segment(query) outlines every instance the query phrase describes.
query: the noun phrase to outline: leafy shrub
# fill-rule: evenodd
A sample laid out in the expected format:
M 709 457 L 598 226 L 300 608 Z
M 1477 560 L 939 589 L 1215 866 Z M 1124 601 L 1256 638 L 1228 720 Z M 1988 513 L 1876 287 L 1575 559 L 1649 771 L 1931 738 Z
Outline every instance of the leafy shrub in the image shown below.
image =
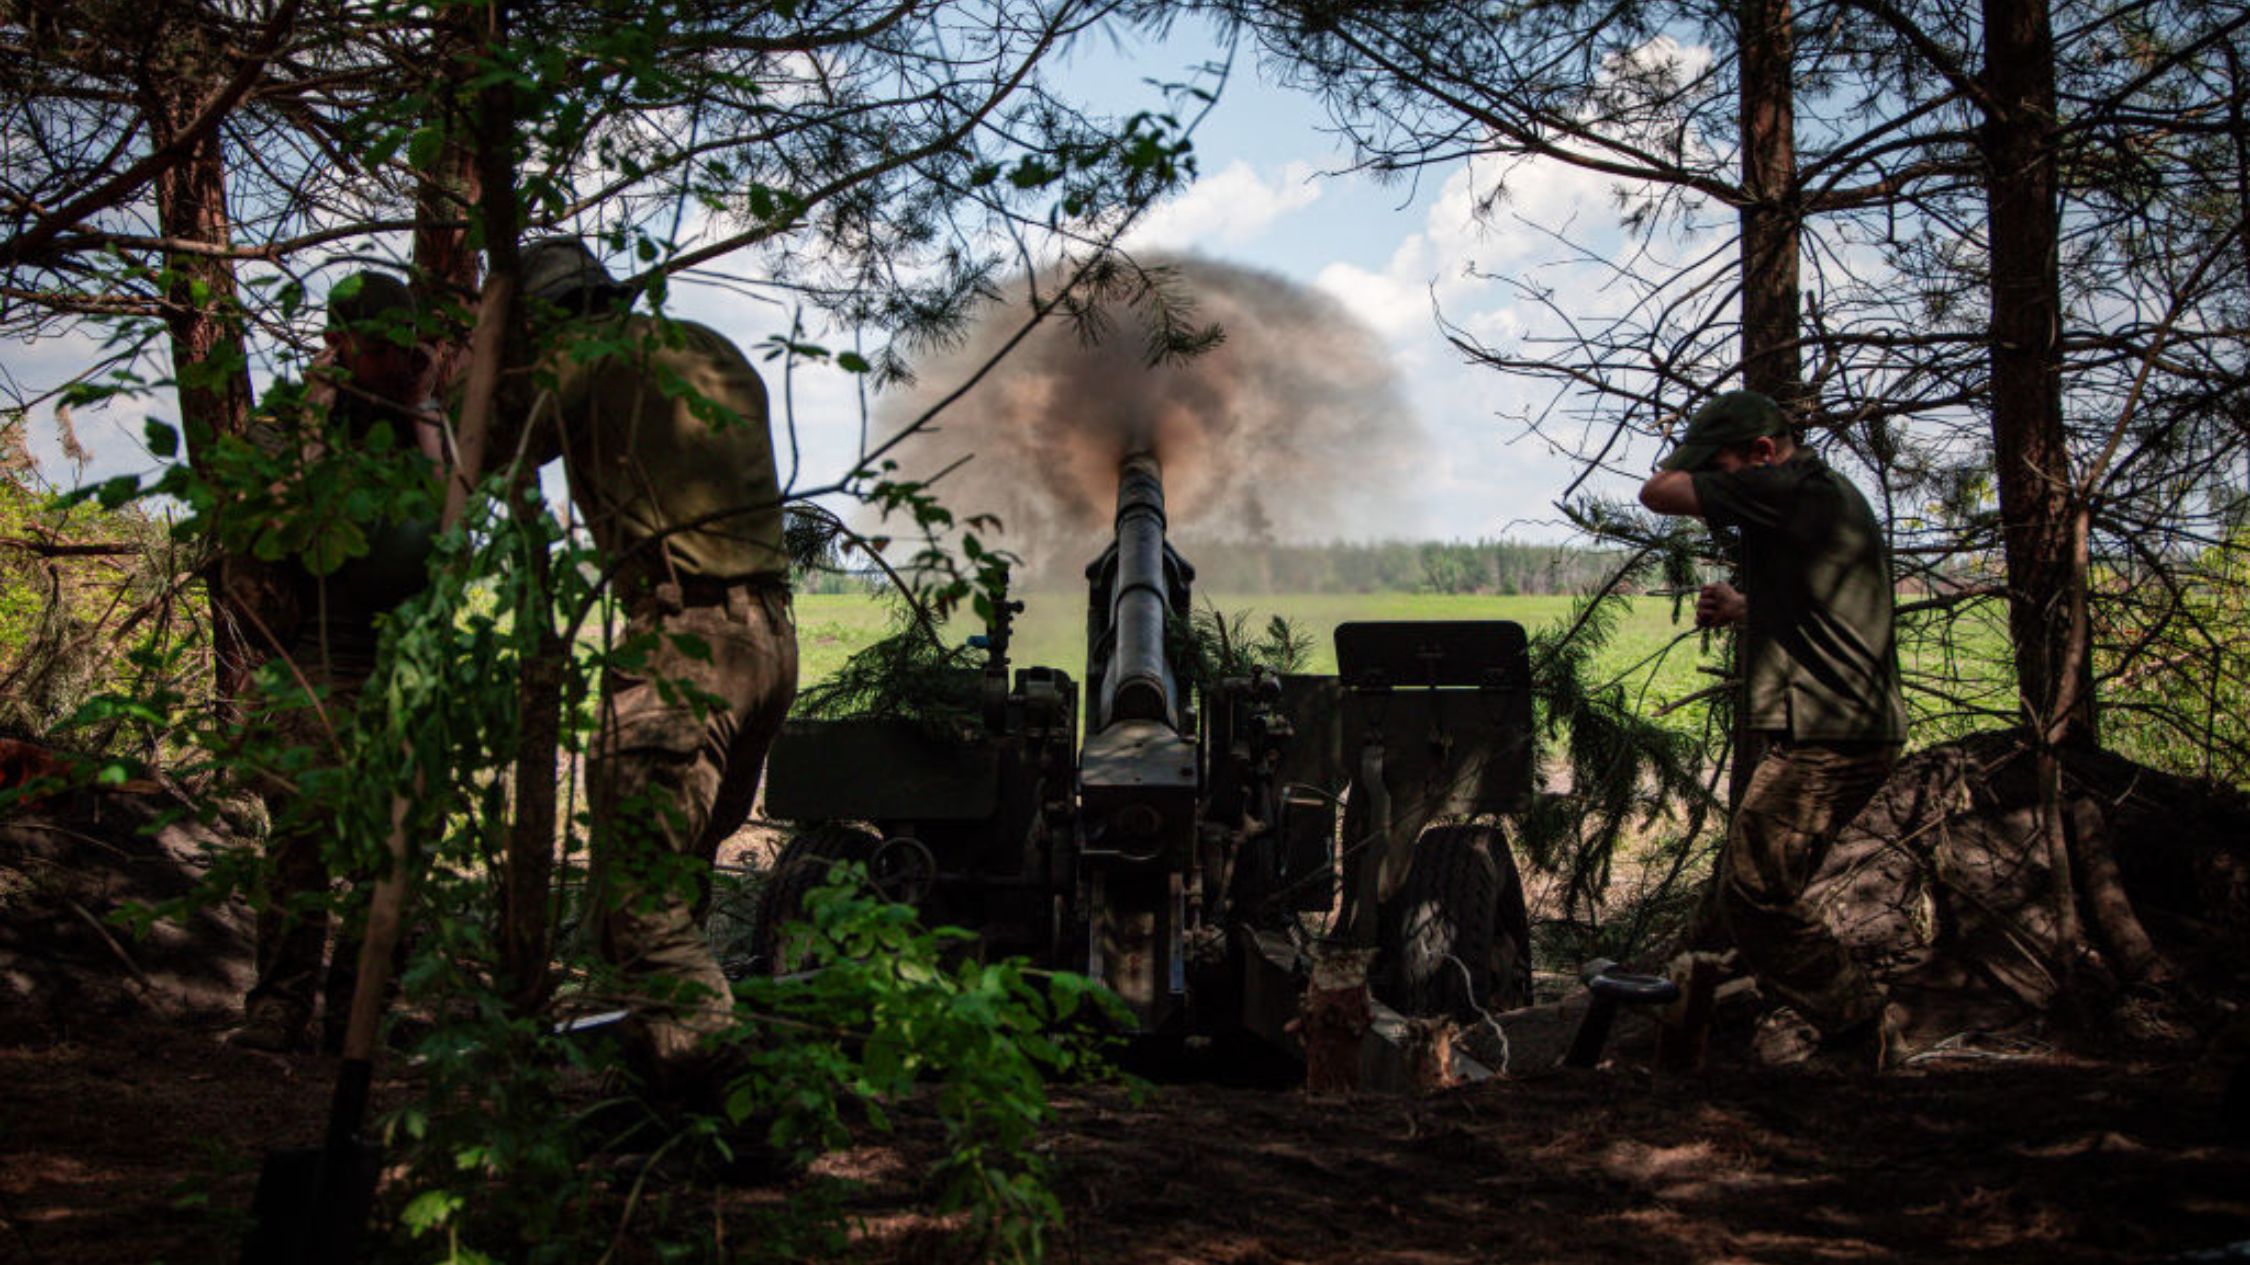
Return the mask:
M 969 933 L 917 926 L 912 910 L 873 897 L 863 870 L 848 867 L 807 898 L 808 924 L 790 930 L 813 969 L 784 979 L 752 978 L 736 985 L 741 1026 L 723 1039 L 740 1057 L 721 1102 L 701 1111 L 664 1111 L 642 1100 L 604 1047 L 557 1035 L 545 1024 L 479 1005 L 420 1041 L 426 1087 L 390 1124 L 409 1171 L 399 1219 L 402 1249 L 442 1240 L 449 1261 L 591 1262 L 630 1242 L 629 1259 L 730 1260 L 709 1232 L 736 1200 L 726 1175 L 755 1160 L 769 1173 L 800 1166 L 863 1131 L 890 1132 L 902 1103 L 932 1111 L 944 1131 L 946 1156 L 934 1170 L 937 1215 L 957 1214 L 978 1258 L 1037 1261 L 1063 1215 L 1035 1145 L 1053 1079 L 1107 1075 L 1103 1034 L 1130 1021 L 1113 997 L 1082 976 L 1034 971 L 1020 961 L 980 962 L 959 951 Z M 782 1210 L 763 1213 L 757 1229 L 766 1254 L 834 1254 L 847 1242 L 842 1190 L 819 1184 Z M 483 954 L 468 919 L 444 920 L 445 942 L 418 955 L 414 993 L 472 1004 L 486 989 L 446 965 Z

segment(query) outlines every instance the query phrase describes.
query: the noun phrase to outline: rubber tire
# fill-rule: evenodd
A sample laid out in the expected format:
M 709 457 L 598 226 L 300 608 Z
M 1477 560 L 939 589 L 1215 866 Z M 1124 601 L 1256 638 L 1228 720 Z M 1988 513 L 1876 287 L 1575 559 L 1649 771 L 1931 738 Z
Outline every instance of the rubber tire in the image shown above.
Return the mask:
M 798 968 L 787 956 L 780 930 L 789 923 L 803 921 L 806 899 L 810 892 L 827 883 L 831 868 L 838 863 L 869 863 L 882 842 L 872 831 L 831 823 L 791 837 L 778 855 L 764 888 L 753 936 L 753 950 L 757 963 L 776 977 Z
M 1448 1017 L 1463 1023 L 1530 1003 L 1531 969 L 1527 913 L 1522 885 L 1503 830 L 1492 826 L 1439 826 L 1426 830 L 1417 842 L 1409 875 L 1394 899 L 1385 905 L 1379 925 L 1381 954 L 1373 985 L 1378 999 L 1409 1017 Z

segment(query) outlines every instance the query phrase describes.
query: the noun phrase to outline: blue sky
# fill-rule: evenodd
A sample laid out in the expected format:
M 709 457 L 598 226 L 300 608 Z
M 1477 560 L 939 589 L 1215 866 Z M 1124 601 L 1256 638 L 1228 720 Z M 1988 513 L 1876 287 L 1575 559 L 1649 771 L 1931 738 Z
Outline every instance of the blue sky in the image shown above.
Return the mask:
M 1200 178 L 1177 198 L 1153 210 L 1125 241 L 1134 249 L 1184 251 L 1270 271 L 1334 296 L 1382 341 L 1423 436 L 1410 479 L 1339 514 L 1324 538 L 1567 540 L 1552 503 L 1579 469 L 1511 420 L 1545 402 L 1548 388 L 1467 365 L 1440 333 L 1435 310 L 1494 346 L 1510 346 L 1541 318 L 1519 310 L 1512 287 L 1468 272 L 1530 277 L 1579 295 L 1589 312 L 1608 305 L 1593 276 L 1551 234 L 1558 228 L 1595 245 L 1620 240 L 1608 180 L 1559 165 L 1508 172 L 1509 197 L 1497 215 L 1479 219 L 1471 205 L 1502 174 L 1492 166 L 1434 168 L 1412 182 L 1383 183 L 1345 171 L 1351 158 L 1314 98 L 1269 83 L 1248 50 L 1239 55 L 1220 101 L 1194 135 Z M 1160 100 L 1146 81 L 1181 82 L 1222 52 L 1209 30 L 1185 23 L 1165 41 L 1130 40 L 1077 53 L 1066 69 L 1070 90 L 1122 113 Z M 850 434 L 805 427 L 806 479 L 848 461 Z M 798 391 L 799 413 L 808 418 L 849 408 L 848 398 L 810 371 Z M 683 313 L 725 327 L 740 314 L 686 295 Z M 1585 489 L 1629 497 L 1631 478 L 1601 475 Z
M 1176 198 L 1154 209 L 1125 240 L 1129 248 L 1191 252 L 1272 272 L 1335 297 L 1383 342 L 1423 438 L 1413 478 L 1340 514 L 1324 538 L 1570 540 L 1553 504 L 1580 469 L 1521 425 L 1550 401 L 1551 387 L 1466 364 L 1440 331 L 1437 313 L 1494 348 L 1515 350 L 1526 335 L 1551 329 L 1551 318 L 1519 304 L 1510 277 L 1556 289 L 1575 314 L 1591 319 L 1624 303 L 1557 233 L 1599 253 L 1624 247 L 1611 179 L 1555 163 L 1452 165 L 1388 184 L 1347 170 L 1351 156 L 1315 98 L 1271 83 L 1248 48 L 1238 54 L 1220 100 L 1194 134 L 1200 178 Z M 1149 82 L 1183 82 L 1224 53 L 1209 28 L 1183 22 L 1164 40 L 1124 39 L 1075 50 L 1064 77 L 1071 92 L 1117 112 L 1150 108 L 1162 100 Z M 1579 491 L 1629 498 L 1651 453 L 1614 453 L 1620 471 L 1597 475 Z M 807 477 L 850 458 L 848 447 L 831 451 L 810 426 L 805 433 Z M 800 412 L 847 408 L 847 399 L 808 374 Z M 686 313 L 722 326 L 738 316 L 688 298 Z M 1494 212 L 1479 216 L 1475 205 L 1504 179 L 1508 193 Z M 1687 258 L 1689 242 L 1658 242 L 1654 254 Z M 1551 435 L 1570 443 L 1580 432 L 1550 417 Z M 1663 49 L 1692 63 L 1702 49 Z
M 1536 278 L 1603 307 L 1592 272 L 1572 263 L 1548 230 L 1567 227 L 1580 242 L 1615 241 L 1613 200 L 1603 179 L 1564 168 L 1508 172 L 1509 198 L 1499 214 L 1480 221 L 1470 205 L 1501 173 L 1464 166 L 1426 171 L 1417 182 L 1381 185 L 1362 175 L 1336 175 L 1349 161 L 1315 101 L 1267 82 L 1247 49 L 1239 55 L 1221 101 L 1195 135 L 1201 177 L 1175 200 L 1154 210 L 1127 240 L 1133 248 L 1188 251 L 1267 270 L 1333 295 L 1381 338 L 1419 424 L 1424 449 L 1414 455 L 1415 477 L 1332 524 L 1331 538 L 1566 539 L 1551 503 L 1577 469 L 1506 416 L 1539 407 L 1546 388 L 1466 365 L 1439 333 L 1432 307 L 1487 342 L 1505 346 L 1538 323 L 1504 283 L 1470 277 L 1467 270 Z M 1125 40 L 1075 52 L 1063 80 L 1097 107 L 1148 108 L 1160 100 L 1144 80 L 1181 81 L 1221 53 L 1208 29 L 1184 22 L 1165 41 Z M 804 483 L 826 482 L 849 467 L 858 437 L 857 384 L 839 372 L 810 369 L 790 384 L 799 418 Z M 771 306 L 744 302 L 732 292 L 689 285 L 676 292 L 675 312 L 713 324 L 748 347 L 782 330 L 786 318 Z M 78 436 L 93 458 L 77 474 L 90 480 L 155 464 L 139 444 L 140 409 L 77 418 Z M 0 346 L 0 370 L 25 385 L 49 383 L 89 353 L 83 339 Z M 54 482 L 72 483 L 75 468 L 60 453 L 50 408 L 33 415 L 31 445 Z M 1598 477 L 1589 490 L 1629 495 L 1629 475 Z M 156 399 L 148 411 L 169 416 L 168 400 Z M 849 337 L 825 330 L 827 341 L 848 346 Z

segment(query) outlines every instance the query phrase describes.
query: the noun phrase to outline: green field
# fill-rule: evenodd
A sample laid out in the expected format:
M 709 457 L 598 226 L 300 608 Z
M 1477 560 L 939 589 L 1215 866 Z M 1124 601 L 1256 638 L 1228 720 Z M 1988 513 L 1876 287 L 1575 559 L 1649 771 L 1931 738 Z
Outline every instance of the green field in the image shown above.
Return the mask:
M 1955 622 L 1941 623 L 1919 616 L 1900 620 L 1900 649 L 1918 746 L 2003 723 L 2010 700 L 2003 609 L 1995 602 L 1957 610 Z M 1353 620 L 1503 619 L 1516 621 L 1532 633 L 1566 624 L 1577 599 L 1565 596 L 1507 596 L 1380 593 L 1228 596 L 1198 596 L 1198 610 L 1214 606 L 1229 615 L 1247 612 L 1253 630 L 1278 613 L 1315 638 L 1312 672 L 1334 672 L 1333 629 Z M 1622 598 L 1629 611 L 1594 661 L 1603 680 L 1619 680 L 1628 691 L 1628 704 L 1645 716 L 1717 682 L 1727 639 L 1694 633 L 1691 610 L 1683 606 L 1676 624 L 1670 598 Z M 803 684 L 825 680 L 852 654 L 885 632 L 889 609 L 882 600 L 865 595 L 804 595 L 796 598 Z M 1058 666 L 1081 678 L 1084 672 L 1084 597 L 1073 593 L 1030 593 L 1018 625 L 1012 658 L 1016 664 Z M 1701 729 L 1706 709 L 1698 703 L 1667 714 L 1665 724 L 1683 730 Z M 964 616 L 948 629 L 959 639 L 981 630 L 981 625 Z
M 1570 620 L 1575 599 L 1569 597 L 1390 594 L 1198 596 L 1198 608 L 1214 607 L 1230 615 L 1248 611 L 1253 629 L 1278 613 L 1315 637 L 1313 672 L 1334 672 L 1333 630 L 1338 624 L 1358 620 L 1513 619 L 1532 633 Z M 877 598 L 853 595 L 807 595 L 796 598 L 802 682 L 809 685 L 831 676 L 848 656 L 886 631 L 889 608 Z M 1084 597 L 1065 593 L 1026 595 L 1027 611 L 1019 617 L 1011 659 L 1019 665 L 1047 664 L 1083 676 L 1085 614 Z M 1662 650 L 1689 625 L 1672 623 L 1673 602 L 1660 598 L 1637 598 L 1598 662 L 1608 672 L 1625 673 Z M 1634 688 L 1646 706 L 1655 707 L 1707 685 L 1715 678 L 1694 671 L 1698 661 L 1718 665 L 1717 642 L 1708 656 L 1702 654 L 1701 638 L 1691 635 L 1674 648 L 1653 674 L 1645 669 L 1633 673 Z M 955 621 L 949 632 L 964 638 L 982 627 L 966 617 Z

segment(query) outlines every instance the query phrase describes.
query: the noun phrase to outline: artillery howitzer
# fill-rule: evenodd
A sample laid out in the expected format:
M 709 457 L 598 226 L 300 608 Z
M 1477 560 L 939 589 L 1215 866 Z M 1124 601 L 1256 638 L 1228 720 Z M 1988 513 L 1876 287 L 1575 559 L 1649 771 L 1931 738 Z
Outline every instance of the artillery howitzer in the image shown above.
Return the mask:
M 917 906 L 928 920 L 977 932 L 982 950 L 1090 974 L 1128 1004 L 1143 1033 L 1223 1037 L 1246 1033 L 1286 1047 L 1314 946 L 1340 943 L 1374 951 L 1373 994 L 1402 1015 L 1471 1018 L 1528 1002 L 1530 975 L 1525 901 L 1504 833 L 1489 815 L 1518 809 L 1531 791 L 1531 710 L 1525 637 L 1519 625 L 1500 621 L 1347 623 L 1336 630 L 1337 675 L 1247 674 L 1196 683 L 1188 625 L 1193 568 L 1166 542 L 1161 471 L 1152 454 L 1121 461 L 1114 541 L 1087 570 L 1090 590 L 1084 685 L 1052 666 L 1012 668 L 1008 656 L 1014 602 L 1000 602 L 978 669 L 954 669 L 965 722 L 949 728 L 916 718 L 792 720 L 769 756 L 767 812 L 802 827 L 781 852 L 763 902 L 756 943 L 773 970 L 789 969 L 779 931 L 836 861 L 860 861 L 886 896 Z

